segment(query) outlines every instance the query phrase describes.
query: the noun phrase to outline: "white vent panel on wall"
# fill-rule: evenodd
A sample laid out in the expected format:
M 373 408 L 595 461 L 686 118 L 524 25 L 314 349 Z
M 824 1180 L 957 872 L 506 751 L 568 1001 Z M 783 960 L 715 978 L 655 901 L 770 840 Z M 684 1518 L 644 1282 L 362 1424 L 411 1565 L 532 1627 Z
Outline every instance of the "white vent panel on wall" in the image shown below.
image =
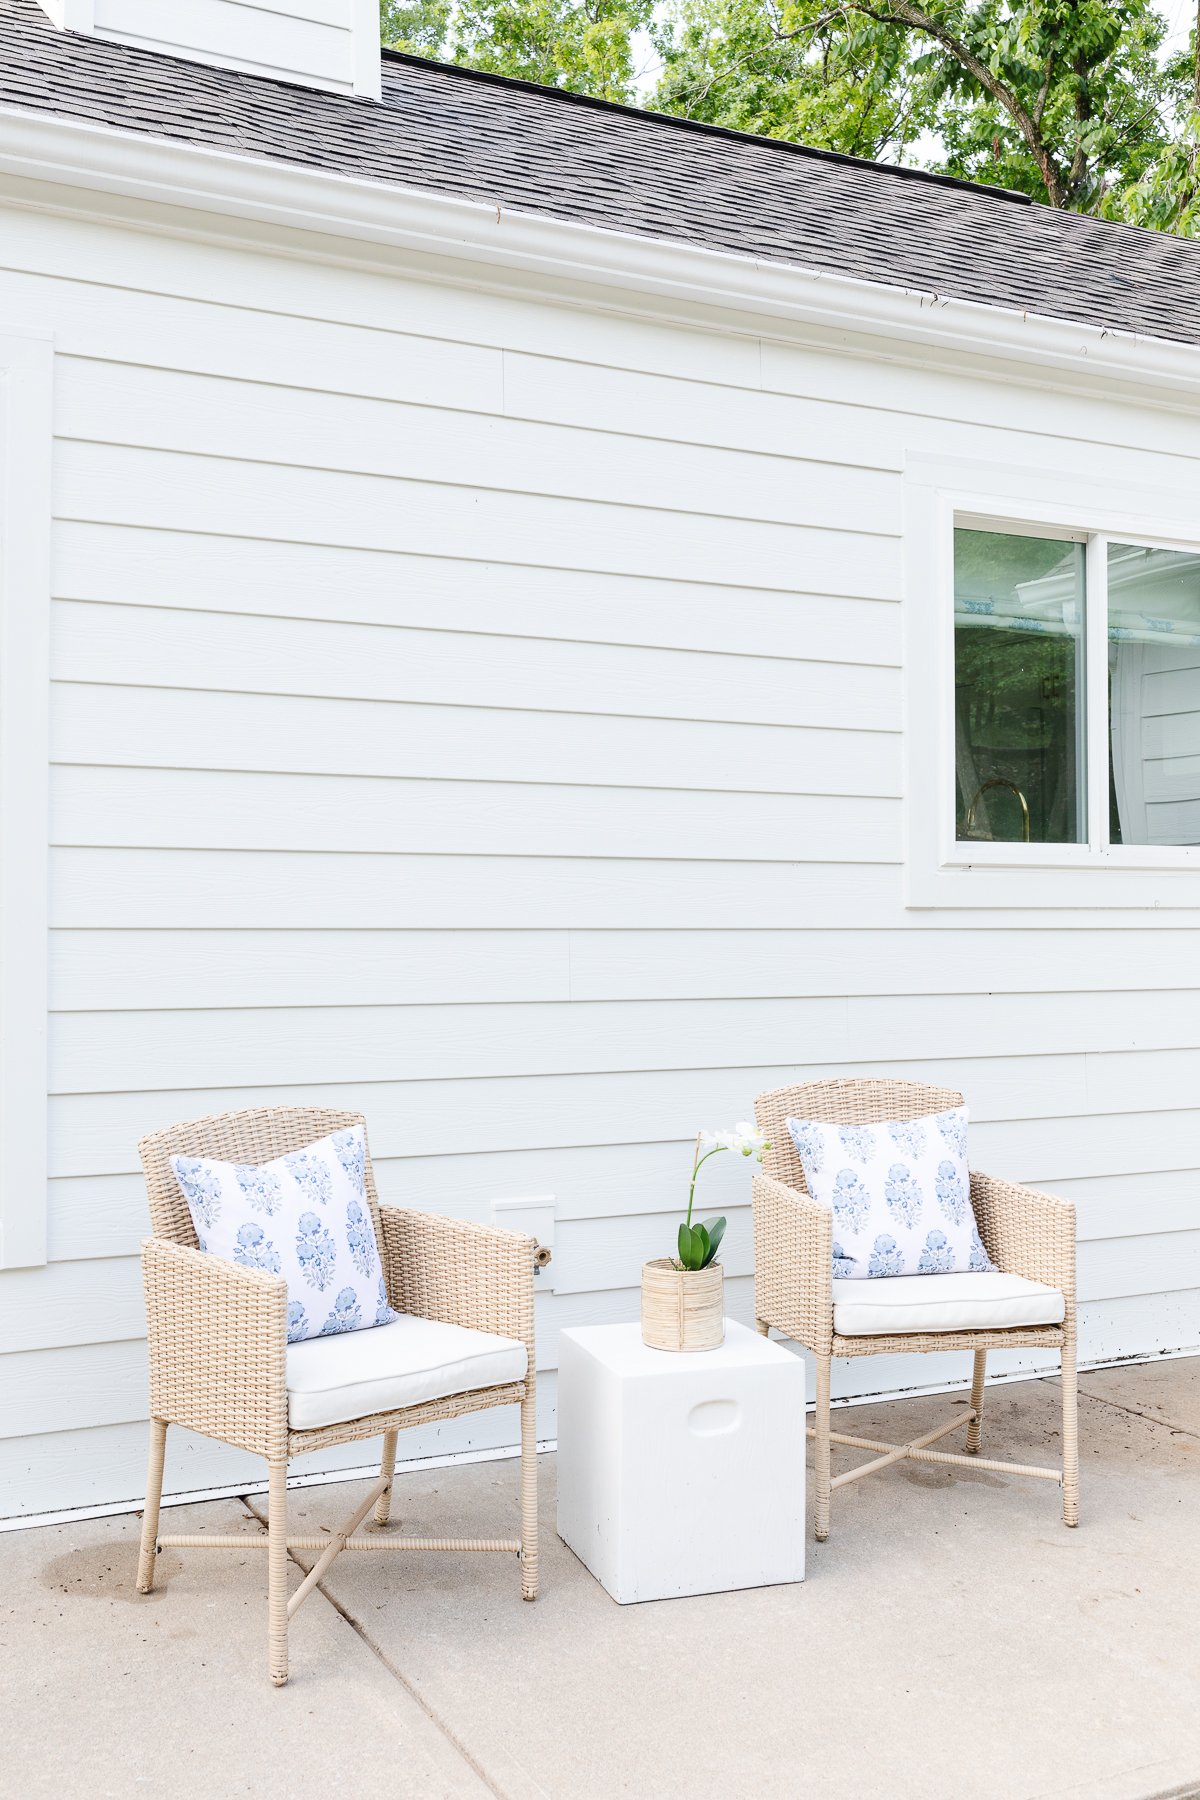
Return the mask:
M 377 0 L 175 0 L 168 6 L 161 0 L 41 0 L 44 9 L 61 28 L 193 60 L 347 94 L 379 96 L 379 37 Z

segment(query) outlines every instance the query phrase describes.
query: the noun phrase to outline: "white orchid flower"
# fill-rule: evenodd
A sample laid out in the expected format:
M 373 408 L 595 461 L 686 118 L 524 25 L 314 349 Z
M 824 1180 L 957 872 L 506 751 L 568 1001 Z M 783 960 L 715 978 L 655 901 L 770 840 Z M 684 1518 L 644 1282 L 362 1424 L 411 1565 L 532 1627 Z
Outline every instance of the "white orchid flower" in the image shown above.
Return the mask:
M 730 1147 L 738 1150 L 743 1157 L 754 1157 L 761 1162 L 766 1145 L 766 1140 L 751 1121 L 739 1121 L 736 1127 Z
M 731 1130 L 715 1132 L 702 1131 L 699 1135 L 699 1142 L 704 1151 L 728 1150 L 746 1157 L 754 1156 L 761 1161 L 763 1151 L 766 1147 L 766 1140 L 752 1121 L 741 1121 Z
M 692 1258 L 693 1248 L 691 1238 L 696 1182 L 702 1164 L 720 1151 L 729 1150 L 762 1161 L 765 1149 L 770 1146 L 752 1121 L 740 1121 L 732 1131 L 712 1132 L 700 1131 L 697 1135 L 685 1227 L 680 1228 L 680 1259 Z M 712 1242 L 702 1238 L 702 1246 L 711 1260 L 727 1224 L 723 1217 L 709 1223 L 703 1230 L 712 1232 Z M 675 1262 L 677 1268 L 707 1266 L 690 1260 Z

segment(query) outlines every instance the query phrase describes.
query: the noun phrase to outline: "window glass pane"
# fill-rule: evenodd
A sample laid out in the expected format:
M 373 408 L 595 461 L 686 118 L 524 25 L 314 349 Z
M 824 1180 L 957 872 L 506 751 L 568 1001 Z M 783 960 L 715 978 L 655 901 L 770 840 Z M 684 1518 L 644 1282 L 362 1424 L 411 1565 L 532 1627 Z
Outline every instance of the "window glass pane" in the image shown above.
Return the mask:
M 1083 740 L 1085 559 L 1082 543 L 962 528 L 955 530 L 955 688 L 956 836 L 961 840 L 1070 843 L 1086 841 Z
M 1110 827 L 1113 844 L 1200 845 L 1200 555 L 1113 543 L 1108 548 L 1110 741 Z

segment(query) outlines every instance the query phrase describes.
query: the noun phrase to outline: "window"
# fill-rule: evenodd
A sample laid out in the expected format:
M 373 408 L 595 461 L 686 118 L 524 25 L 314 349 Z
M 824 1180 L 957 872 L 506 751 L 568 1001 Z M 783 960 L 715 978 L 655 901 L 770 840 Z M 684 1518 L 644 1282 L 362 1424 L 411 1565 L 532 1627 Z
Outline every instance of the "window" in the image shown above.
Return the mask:
M 957 843 L 1188 847 L 1200 845 L 1200 554 L 1065 532 L 971 523 L 954 530 L 954 711 L 955 835 Z M 1089 795 L 1089 781 L 1104 791 Z
M 1049 537 L 962 528 L 955 530 L 954 569 L 956 836 L 959 841 L 1086 842 L 1084 726 L 1086 681 L 1084 668 L 1085 556 L 1082 544 Z
M 1167 485 L 1177 465 L 1164 461 L 1157 486 L 1146 480 L 1147 452 L 1081 443 L 1054 465 L 1022 466 L 910 452 L 904 474 L 902 615 L 905 701 L 905 896 L 908 907 L 1200 910 L 1200 515 L 1192 489 Z

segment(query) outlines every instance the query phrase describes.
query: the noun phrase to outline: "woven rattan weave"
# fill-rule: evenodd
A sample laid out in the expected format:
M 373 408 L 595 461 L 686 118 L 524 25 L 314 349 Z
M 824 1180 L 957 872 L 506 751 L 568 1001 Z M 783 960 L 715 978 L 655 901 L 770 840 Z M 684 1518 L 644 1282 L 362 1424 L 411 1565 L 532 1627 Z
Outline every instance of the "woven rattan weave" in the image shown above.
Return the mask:
M 269 1673 L 276 1686 L 288 1680 L 287 1619 L 343 1549 L 502 1551 L 520 1554 L 522 1597 L 534 1600 L 538 1583 L 533 1272 L 536 1240 L 520 1234 L 379 1204 L 369 1152 L 364 1173 L 391 1305 L 402 1312 L 517 1339 L 527 1347 L 525 1380 L 306 1432 L 289 1430 L 286 1378 L 286 1284 L 282 1278 L 201 1253 L 186 1204 L 169 1165 L 172 1154 L 197 1155 L 257 1165 L 307 1145 L 335 1130 L 366 1123 L 356 1112 L 276 1107 L 223 1114 L 177 1125 L 144 1138 L 139 1147 L 146 1178 L 153 1235 L 141 1245 L 149 1341 L 151 1442 L 137 1586 L 145 1594 L 153 1587 L 156 1551 L 166 1545 L 252 1548 L 257 1540 L 160 1536 L 158 1527 L 167 1427 L 176 1424 L 265 1457 L 269 1470 L 268 1579 Z M 392 1536 L 353 1537 L 372 1505 L 377 1526 L 388 1524 L 398 1431 L 509 1403 L 521 1406 L 520 1539 L 457 1540 Z M 288 1601 L 288 1549 L 313 1548 L 312 1540 L 287 1537 L 287 1465 L 294 1455 L 379 1435 L 383 1437 L 381 1474 L 354 1516 L 324 1544 L 324 1554 Z
M 773 1328 L 815 1353 L 817 1378 L 814 1438 L 815 1534 L 819 1541 L 828 1537 L 831 1489 L 903 1459 L 986 1468 L 1051 1479 L 1062 1484 L 1062 1519 L 1069 1527 L 1078 1524 L 1078 1472 L 1074 1207 L 1064 1200 L 973 1171 L 970 1178 L 972 1204 L 982 1240 L 997 1269 L 1060 1289 L 1066 1302 L 1063 1324 L 1006 1330 L 853 1337 L 834 1332 L 832 1281 L 832 1212 L 809 1196 L 802 1165 L 785 1123 L 787 1116 L 853 1124 L 918 1117 L 964 1103 L 956 1091 L 893 1080 L 827 1080 L 770 1091 L 756 1099 L 756 1121 L 769 1142 L 762 1173 L 754 1179 L 755 1309 L 760 1333 Z M 974 1355 L 971 1405 L 927 1437 L 896 1446 L 830 1431 L 831 1358 L 969 1349 Z M 987 1351 L 1000 1348 L 1058 1349 L 1062 1368 L 1062 1470 L 986 1460 L 979 1456 Z M 830 1443 L 879 1451 L 879 1458 L 831 1479 Z M 935 1450 L 929 1445 L 965 1423 L 967 1455 Z

